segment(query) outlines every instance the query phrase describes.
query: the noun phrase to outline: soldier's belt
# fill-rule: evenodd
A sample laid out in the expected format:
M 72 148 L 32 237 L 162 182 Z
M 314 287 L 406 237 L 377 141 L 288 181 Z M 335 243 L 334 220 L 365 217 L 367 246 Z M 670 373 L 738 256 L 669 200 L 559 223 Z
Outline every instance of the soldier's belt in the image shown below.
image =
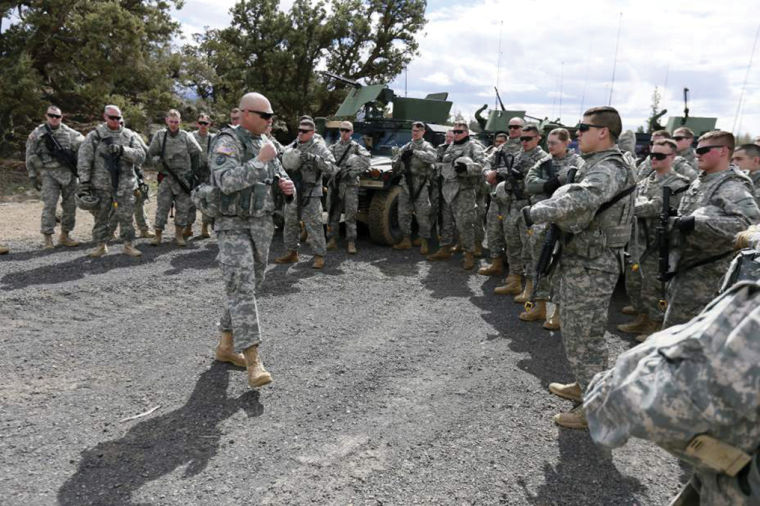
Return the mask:
M 707 467 L 719 473 L 734 477 L 752 460 L 752 456 L 740 449 L 719 440 L 706 434 L 702 434 L 694 437 L 688 444 L 685 450 L 685 454 L 698 461 Z

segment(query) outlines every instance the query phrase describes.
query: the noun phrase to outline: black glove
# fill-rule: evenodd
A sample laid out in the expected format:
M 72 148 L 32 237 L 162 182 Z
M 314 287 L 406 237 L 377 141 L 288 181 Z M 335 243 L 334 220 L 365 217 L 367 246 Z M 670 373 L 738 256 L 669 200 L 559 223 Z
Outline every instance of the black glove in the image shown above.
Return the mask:
M 109 155 L 119 156 L 123 155 L 124 149 L 122 145 L 116 144 L 111 144 L 106 147 L 106 150 Z
M 31 176 L 30 178 L 30 182 L 37 191 L 41 191 L 42 187 L 42 183 L 40 179 L 35 176 Z
M 523 218 L 527 228 L 529 228 L 533 225 L 533 221 L 530 214 L 531 206 L 526 206 L 521 209 L 521 210 Z
M 301 162 L 303 163 L 307 163 L 312 161 L 316 159 L 316 157 L 314 154 L 306 152 L 307 151 L 302 151 L 300 155 Z
M 524 176 L 522 172 L 517 169 L 513 168 L 510 168 L 509 171 L 510 171 L 510 175 L 516 179 L 516 180 L 520 180 L 524 178 Z
M 467 171 L 467 167 L 466 163 L 462 162 L 457 162 L 454 167 L 455 172 L 458 174 L 462 174 L 466 172 Z
M 675 224 L 676 228 L 680 231 L 687 234 L 691 232 L 695 229 L 695 217 L 691 215 L 689 216 L 680 217 L 676 219 Z
M 404 163 L 408 163 L 411 159 L 413 155 L 413 151 L 411 150 L 406 150 L 402 152 L 401 157 L 401 158 Z
M 559 178 L 556 176 L 544 182 L 543 189 L 544 193 L 551 196 L 561 185 Z

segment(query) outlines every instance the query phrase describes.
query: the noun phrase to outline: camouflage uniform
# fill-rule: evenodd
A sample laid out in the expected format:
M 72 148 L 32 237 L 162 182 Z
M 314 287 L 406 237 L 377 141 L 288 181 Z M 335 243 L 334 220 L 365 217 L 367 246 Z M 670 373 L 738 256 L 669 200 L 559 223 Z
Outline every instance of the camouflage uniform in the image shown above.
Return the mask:
M 323 225 L 321 197 L 323 196 L 322 177 L 332 177 L 336 171 L 335 166 L 335 159 L 323 140 L 314 137 L 306 143 L 296 143 L 284 150 L 294 149 L 310 154 L 310 160 L 301 162 L 301 166 L 290 174 L 296 186 L 296 199 L 300 199 L 301 217 L 308 235 L 307 242 L 311 248 L 314 255 L 324 256 L 326 252 L 326 243 Z M 284 241 L 286 248 L 290 251 L 297 251 L 299 247 L 300 225 L 298 215 L 298 205 L 286 205 L 285 210 Z
M 134 192 L 137 185 L 134 167 L 141 165 L 145 160 L 144 144 L 137 133 L 125 127 L 112 131 L 104 124 L 102 124 L 88 134 L 80 148 L 78 159 L 78 176 L 81 184 L 90 183 L 96 196 L 100 199 L 98 208 L 93 212 L 95 219 L 92 236 L 95 243 L 106 243 L 111 236 L 109 222 L 110 215 L 114 210 L 120 229 L 120 238 L 126 242 L 131 242 L 135 236 L 133 217 L 135 199 Z M 119 170 L 116 188 L 114 187 L 111 174 L 108 169 L 107 159 L 112 156 L 108 152 L 108 144 L 119 145 L 123 148 L 123 153 L 115 158 Z
M 747 173 L 753 183 L 753 194 L 756 202 L 760 207 L 760 169 Z
M 626 291 L 637 314 L 646 313 L 651 320 L 659 322 L 664 317 L 658 303 L 663 296 L 661 283 L 658 279 L 659 269 L 656 230 L 663 204 L 663 187 L 669 187 L 673 191 L 670 201 L 670 208 L 677 209 L 685 187 L 689 185 L 688 179 L 672 170 L 660 176 L 655 172 L 638 183 L 637 194 L 634 210 L 635 218 L 628 250 L 629 256 L 626 264 L 625 279 Z M 637 271 L 633 270 L 633 265 L 637 265 Z
M 193 131 L 192 134 L 201 149 L 198 167 L 197 182 L 207 182 L 209 175 L 209 167 L 208 158 L 211 145 L 215 136 L 214 134 L 210 133 L 204 136 L 200 135 L 199 131 Z M 202 225 L 213 225 L 213 219 L 202 213 Z M 190 211 L 191 225 L 195 220 L 195 216 L 194 208 Z
M 760 283 L 744 282 L 735 285 L 689 323 L 656 333 L 645 342 L 619 355 L 614 368 L 597 375 L 586 391 L 584 409 L 592 439 L 598 444 L 611 448 L 621 447 L 631 437 L 651 440 L 695 469 L 691 483 L 700 499 L 685 503 L 718 506 L 760 505 L 760 479 L 757 450 L 760 443 L 758 388 L 760 381 L 760 342 L 758 335 Z M 708 466 L 699 449 L 696 455 L 687 454 L 686 448 L 695 436 L 712 437 L 753 457 L 751 462 L 734 477 Z
M 463 250 L 470 253 L 474 253 L 476 236 L 475 229 L 477 220 L 476 199 L 477 187 L 481 180 L 482 165 L 484 161 L 482 146 L 469 137 L 465 137 L 462 141 L 449 144 L 443 155 L 441 168 L 443 205 L 443 219 L 440 242 L 441 246 L 448 246 L 453 245 L 456 232 Z M 466 171 L 461 175 L 455 171 L 454 162 L 461 157 L 469 157 L 472 161 L 467 167 Z
M 74 196 L 76 189 L 76 179 L 71 170 L 53 157 L 45 142 L 45 138 L 47 131 L 47 123 L 39 126 L 30 134 L 26 142 L 26 165 L 29 177 L 39 179 L 42 186 L 41 193 L 43 204 L 41 219 L 41 233 L 47 235 L 53 235 L 56 221 L 56 207 L 60 196 L 62 209 L 61 231 L 66 234 L 74 229 L 76 216 L 76 204 Z M 75 156 L 84 140 L 84 136 L 75 130 L 61 123 L 59 127 L 51 130 L 62 149 L 71 151 Z
M 690 182 L 696 179 L 699 173 L 699 170 L 684 158 L 680 156 L 675 156 L 672 166 L 675 172 L 687 178 Z M 639 164 L 637 179 L 639 181 L 649 176 L 653 171 L 651 164 L 651 159 L 648 155 L 647 158 Z
M 559 264 L 562 334 L 565 351 L 573 373 L 581 388 L 585 388 L 594 375 L 607 368 L 608 350 L 604 337 L 610 300 L 621 272 L 623 249 L 629 239 L 633 213 L 633 194 L 622 198 L 602 213 L 596 214 L 600 206 L 635 184 L 634 167 L 628 163 L 617 147 L 585 155 L 575 178 L 576 183 L 566 186 L 568 191 L 537 203 L 529 210 L 533 223 L 556 223 L 564 230 L 572 230 L 573 234 L 563 236 L 563 252 Z M 574 222 L 581 224 L 567 225 Z
M 328 187 L 327 206 L 330 213 L 328 217 L 330 227 L 329 232 L 330 237 L 338 237 L 341 209 L 343 210 L 346 229 L 346 237 L 348 241 L 357 241 L 356 217 L 358 210 L 358 202 L 359 176 L 370 166 L 370 153 L 355 141 L 351 140 L 347 142 L 340 140 L 329 147 L 336 162 L 341 161 L 340 165 L 336 167 L 337 172 L 330 181 Z
M 135 191 L 134 217 L 137 225 L 137 228 L 141 230 L 148 230 L 150 225 L 145 214 L 144 203 L 145 205 L 146 200 L 139 191 Z M 116 213 L 113 209 L 109 221 L 109 235 L 113 236 L 119 224 Z M 147 160 L 148 147 L 139 134 L 135 137 L 140 143 L 146 154 L 146 158 Z M 142 164 L 135 164 L 136 173 L 142 171 Z
M 430 210 L 431 222 L 431 226 L 436 228 L 440 238 L 442 226 L 442 205 L 441 190 L 442 184 L 441 167 L 444 154 L 449 144 L 441 144 L 435 148 L 437 153 L 436 163 L 432 174 L 429 186 L 429 196 L 431 208 Z
M 251 135 L 246 129 L 225 127 L 213 141 L 209 157 L 209 164 L 211 184 L 221 189 L 221 215 L 215 219 L 214 229 L 217 235 L 219 248 L 218 258 L 226 292 L 226 304 L 220 323 L 221 331 L 234 333 L 235 352 L 240 352 L 251 346 L 259 344 L 261 339 L 255 292 L 263 283 L 274 228 L 272 217 L 274 202 L 272 188 L 277 178 L 288 179 L 277 158 L 267 163 L 258 162 L 254 160 L 265 141 L 263 137 Z
M 566 184 L 569 169 L 577 169 L 583 160 L 576 154 L 569 152 L 562 158 L 551 156 L 551 164 L 544 164 L 548 157 L 537 161 L 529 170 L 525 178 L 525 188 L 530 197 L 531 205 L 546 199 L 552 196 L 545 193 L 544 186 L 547 182 L 556 176 L 562 184 Z M 535 278 L 535 267 L 538 262 L 548 228 L 548 224 L 533 224 L 531 228 L 532 233 L 528 237 L 528 243 L 531 254 L 531 263 L 526 267 L 531 276 Z M 539 284 L 535 289 L 535 298 L 539 300 L 549 300 L 553 276 L 542 277 Z M 558 296 L 551 299 L 556 303 Z
M 430 239 L 432 227 L 431 223 L 430 182 L 434 175 L 434 169 L 438 154 L 436 149 L 427 141 L 421 139 L 417 141 L 412 140 L 400 149 L 393 161 L 394 169 L 401 166 L 401 155 L 405 152 L 411 150 L 413 154 L 409 162 L 410 167 L 400 168 L 403 172 L 401 176 L 401 190 L 398 203 L 398 217 L 401 230 L 404 236 L 411 236 L 412 214 L 414 213 L 419 228 L 418 232 L 421 238 Z M 418 197 L 412 202 L 413 198 L 410 194 L 406 180 L 411 177 L 412 183 L 412 188 Z
M 662 328 L 686 322 L 698 314 L 714 296 L 720 285 L 720 281 L 731 260 L 735 235 L 760 219 L 760 211 L 753 197 L 751 180 L 737 168 L 732 166 L 725 170 L 709 174 L 702 172 L 683 195 L 678 210 L 679 217 L 695 216 L 694 229 L 687 233 L 673 231 L 675 242 L 674 248 L 679 257 L 676 267 L 677 273 L 669 284 L 667 298 L 668 306 Z M 693 266 L 697 263 L 711 259 L 707 264 Z
M 172 134 L 168 129 L 162 129 L 155 134 L 149 148 L 149 155 L 154 157 L 159 174 L 159 182 L 155 223 L 156 230 L 164 230 L 172 204 L 175 206 L 175 226 L 183 228 L 192 223 L 190 216 L 195 210 L 190 199 L 190 194 L 186 193 L 172 175 L 163 167 L 162 160 L 192 189 L 193 179 L 197 175 L 200 157 L 202 151 L 193 135 L 183 130 L 178 130 L 176 134 Z
M 698 161 L 696 157 L 696 153 L 694 148 L 690 146 L 690 147 L 676 153 L 678 157 L 683 158 L 686 162 L 690 164 L 693 170 L 697 173 L 699 172 Z

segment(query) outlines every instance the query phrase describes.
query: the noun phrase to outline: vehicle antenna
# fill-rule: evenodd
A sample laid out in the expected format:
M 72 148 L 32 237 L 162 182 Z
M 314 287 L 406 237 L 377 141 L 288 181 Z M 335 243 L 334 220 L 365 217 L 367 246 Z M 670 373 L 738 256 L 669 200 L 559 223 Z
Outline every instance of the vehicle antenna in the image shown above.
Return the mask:
M 622 16 L 623 14 L 621 10 L 619 17 L 619 21 L 616 41 L 615 52 L 610 89 L 610 94 L 608 104 L 610 107 L 612 103 L 613 91 L 615 80 L 616 67 L 618 55 L 618 51 L 622 21 Z
M 502 54 L 502 39 L 503 23 L 503 19 L 500 23 L 499 40 L 498 44 L 497 63 L 497 71 L 495 88 L 498 90 L 499 86 L 500 76 L 500 70 Z M 494 109 L 496 109 L 498 104 L 497 103 L 497 99 L 495 96 L 494 103 Z
M 750 53 L 749 61 L 747 65 L 743 84 L 741 90 L 733 125 L 732 131 L 734 134 L 738 134 L 737 127 L 737 121 L 739 121 L 739 126 L 741 129 L 740 113 L 743 103 L 743 99 L 754 56 L 755 50 L 757 45 L 758 37 L 760 34 L 760 25 L 758 25 L 755 36 L 752 49 Z

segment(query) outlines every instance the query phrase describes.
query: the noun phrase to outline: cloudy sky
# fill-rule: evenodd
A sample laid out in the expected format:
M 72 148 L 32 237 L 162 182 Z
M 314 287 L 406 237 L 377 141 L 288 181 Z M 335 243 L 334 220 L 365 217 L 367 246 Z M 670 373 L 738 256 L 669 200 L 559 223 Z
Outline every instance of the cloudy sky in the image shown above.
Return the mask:
M 399 94 L 412 97 L 422 97 L 430 92 L 447 91 L 454 104 L 452 111 L 469 117 L 483 104 L 494 106 L 493 86 L 497 85 L 507 109 L 525 109 L 531 116 L 557 118 L 568 124 L 575 124 L 584 108 L 611 103 L 621 112 L 626 129 L 643 125 L 649 113 L 655 86 L 662 92 L 661 107 L 669 110 L 668 116 L 683 114 L 683 87 L 690 88 L 689 105 L 691 116 L 718 116 L 718 128 L 760 135 L 760 48 L 752 51 L 760 24 L 755 3 L 730 0 L 720 2 L 699 0 L 667 2 L 648 0 L 585 0 L 581 2 L 546 0 L 527 0 L 516 2 L 477 0 L 462 2 L 428 0 L 427 24 L 420 35 L 420 54 L 409 65 L 405 81 L 403 74 L 390 86 Z M 186 0 L 184 8 L 176 13 L 187 36 L 206 27 L 223 27 L 229 23 L 228 9 L 236 0 Z M 614 83 L 612 79 L 618 29 L 620 33 Z M 280 4 L 287 10 L 291 2 L 286 0 Z

